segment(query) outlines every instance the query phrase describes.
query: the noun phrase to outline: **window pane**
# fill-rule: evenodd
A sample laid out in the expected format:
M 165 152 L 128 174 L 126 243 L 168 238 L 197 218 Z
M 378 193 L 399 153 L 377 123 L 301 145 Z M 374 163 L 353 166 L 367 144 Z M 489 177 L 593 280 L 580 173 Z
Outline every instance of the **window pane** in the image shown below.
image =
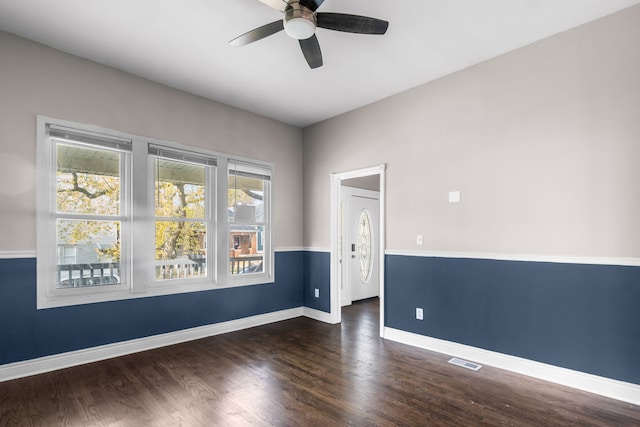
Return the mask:
M 57 144 L 56 197 L 57 212 L 83 214 L 120 215 L 120 165 L 122 153 L 96 148 L 87 148 L 62 144 Z
M 265 223 L 264 210 L 264 181 L 261 179 L 242 176 L 231 173 L 229 175 L 229 188 L 228 193 L 229 211 L 228 213 L 230 222 L 243 223 L 247 224 L 256 223 Z
M 120 269 L 120 222 L 116 221 L 57 220 L 57 231 L 58 261 L 56 287 L 61 288 L 121 284 Z
M 157 157 L 155 161 L 155 216 L 160 217 L 187 218 L 205 218 L 205 166 L 195 164 L 164 159 Z
M 206 251 L 206 223 L 201 222 L 167 221 L 156 221 L 155 240 L 156 280 L 163 280 L 196 277 L 203 277 L 207 276 Z
M 59 257 L 58 264 L 73 264 L 77 263 L 77 248 L 74 246 L 59 246 Z
M 235 275 L 256 273 L 260 273 L 264 272 L 264 226 L 239 226 L 237 225 L 232 227 L 230 234 L 230 274 Z

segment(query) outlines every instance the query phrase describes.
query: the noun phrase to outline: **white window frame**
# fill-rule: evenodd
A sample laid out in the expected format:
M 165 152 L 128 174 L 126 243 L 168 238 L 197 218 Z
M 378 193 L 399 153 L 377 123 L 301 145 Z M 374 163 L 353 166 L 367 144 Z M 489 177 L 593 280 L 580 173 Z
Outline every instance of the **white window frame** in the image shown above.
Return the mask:
M 271 166 L 257 163 L 253 160 L 247 159 L 235 158 L 229 160 L 224 171 L 225 175 L 228 179 L 231 164 L 235 164 L 257 175 L 264 175 L 264 192 L 263 196 L 264 216 L 263 222 L 265 239 L 264 238 L 263 272 L 238 275 L 233 275 L 227 274 L 228 282 L 234 285 L 245 285 L 259 283 L 274 282 L 274 278 L 272 234 L 272 222 L 271 217 L 273 170 Z M 232 224 L 227 218 L 226 211 L 229 202 L 225 198 L 225 213 L 224 222 L 227 226 L 225 232 L 227 243 L 225 252 L 227 272 L 230 264 L 229 238 Z M 230 188 L 231 183 L 227 183 L 227 188 Z
M 168 160 L 181 161 L 188 163 L 200 164 L 205 167 L 205 216 L 202 222 L 206 223 L 207 233 L 205 244 L 207 249 L 206 260 L 208 273 L 205 277 L 191 278 L 181 278 L 161 280 L 156 280 L 155 273 L 156 262 L 154 257 L 153 266 L 154 273 L 150 285 L 152 289 L 173 289 L 177 287 L 187 287 L 191 290 L 209 289 L 215 282 L 217 277 L 216 259 L 215 254 L 216 250 L 210 252 L 209 248 L 216 248 L 217 233 L 216 216 L 216 194 L 218 190 L 216 186 L 217 168 L 217 157 L 182 149 L 173 146 L 149 144 L 148 167 L 149 210 L 149 214 L 153 221 L 155 231 L 155 221 L 159 219 L 164 220 L 181 220 L 174 218 L 160 218 L 155 215 L 154 203 L 155 173 L 154 166 L 156 158 L 160 157 Z
M 216 289 L 228 287 L 272 283 L 274 279 L 274 264 L 272 234 L 271 207 L 273 199 L 273 164 L 155 139 L 143 137 L 94 126 L 37 115 L 37 237 L 37 305 L 38 309 Z M 121 177 L 122 187 L 122 242 L 120 263 L 122 284 L 105 286 L 56 289 L 55 280 L 58 252 L 57 253 L 55 202 L 56 182 L 53 149 L 47 129 L 48 125 L 72 128 L 87 135 L 131 141 L 132 149 L 122 167 Z M 154 184 L 153 172 L 150 168 L 149 144 L 217 160 L 217 166 L 210 169 L 210 175 L 206 178 L 209 185 L 207 197 L 209 208 L 206 245 L 208 274 L 206 278 L 195 278 L 191 280 L 155 280 L 155 218 L 153 190 Z M 228 162 L 254 164 L 258 168 L 269 173 L 271 181 L 265 190 L 265 219 L 264 272 L 233 277 L 229 274 L 230 256 L 229 250 L 228 191 Z

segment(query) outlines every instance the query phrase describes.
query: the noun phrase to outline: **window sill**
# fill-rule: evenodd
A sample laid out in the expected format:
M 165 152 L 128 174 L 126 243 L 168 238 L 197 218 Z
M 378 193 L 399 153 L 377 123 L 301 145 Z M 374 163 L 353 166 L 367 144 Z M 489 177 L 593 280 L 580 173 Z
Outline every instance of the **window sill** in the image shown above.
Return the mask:
M 91 292 L 89 287 L 83 294 L 73 295 L 56 295 L 38 296 L 37 310 L 45 309 L 117 301 L 150 297 L 165 296 L 187 293 L 209 291 L 213 291 L 221 289 L 257 285 L 270 284 L 276 282 L 271 275 L 261 274 L 248 278 L 232 278 L 226 283 L 213 283 L 209 281 L 199 281 L 186 284 L 177 282 L 157 284 L 156 282 L 148 287 L 145 292 L 136 292 L 129 289 L 120 289 L 116 290 L 102 289 Z

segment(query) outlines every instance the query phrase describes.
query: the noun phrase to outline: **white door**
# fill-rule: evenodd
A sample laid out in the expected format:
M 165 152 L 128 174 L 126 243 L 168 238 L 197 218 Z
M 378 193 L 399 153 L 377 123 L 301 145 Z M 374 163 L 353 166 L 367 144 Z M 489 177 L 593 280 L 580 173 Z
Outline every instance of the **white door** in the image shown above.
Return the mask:
M 346 305 L 358 300 L 379 296 L 379 192 L 346 187 L 342 187 L 345 213 L 344 220 L 343 256 L 344 266 L 342 304 Z

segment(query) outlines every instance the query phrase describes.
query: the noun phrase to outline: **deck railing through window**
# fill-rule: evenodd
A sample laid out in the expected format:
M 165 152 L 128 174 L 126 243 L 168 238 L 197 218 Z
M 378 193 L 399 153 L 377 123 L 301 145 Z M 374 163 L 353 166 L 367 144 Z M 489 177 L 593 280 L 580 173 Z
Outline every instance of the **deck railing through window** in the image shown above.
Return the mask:
M 120 274 L 120 263 L 90 263 L 86 264 L 65 264 L 57 266 L 57 288 L 66 288 L 92 286 L 112 285 L 121 283 Z
M 258 273 L 263 272 L 263 262 L 264 256 L 260 254 L 261 255 L 249 255 L 234 257 L 230 257 L 230 273 L 233 275 L 253 273 Z
M 180 258 L 182 259 L 160 260 L 156 260 L 156 280 L 162 280 L 203 277 L 207 276 L 206 259 L 204 258 L 191 259 L 187 258 Z
M 121 283 L 120 270 L 120 263 L 86 263 L 84 264 L 66 264 L 57 266 L 57 288 L 67 288 L 112 285 Z M 198 260 L 182 259 L 156 261 L 156 279 L 161 280 L 184 278 L 193 278 L 206 276 L 206 264 Z M 263 255 L 230 257 L 230 273 L 234 275 L 256 273 L 263 273 Z

